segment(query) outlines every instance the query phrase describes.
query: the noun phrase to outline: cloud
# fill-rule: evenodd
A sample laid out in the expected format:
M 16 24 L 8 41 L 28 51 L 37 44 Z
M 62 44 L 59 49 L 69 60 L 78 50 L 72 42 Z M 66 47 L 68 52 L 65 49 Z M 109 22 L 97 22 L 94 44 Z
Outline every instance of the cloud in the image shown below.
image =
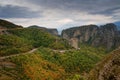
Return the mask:
M 60 19 L 62 20 L 58 20 L 57 22 L 63 24 L 70 23 L 74 21 L 71 19 Z
M 120 0 L 83 0 L 0 0 L 0 17 L 7 19 L 16 23 L 24 26 L 35 25 L 43 26 L 51 28 L 53 27 L 56 28 L 64 28 L 72 26 L 77 26 L 89 24 L 101 24 L 108 23 L 120 20 Z M 7 6 L 10 5 L 12 6 Z
M 81 11 L 94 12 L 98 11 L 96 12 L 100 11 L 98 12 L 103 11 L 104 11 L 109 9 L 118 7 L 119 6 L 120 7 L 119 3 L 120 5 L 120 0 L 113 0 L 115 1 L 111 0 L 27 0 L 25 1 L 29 1 L 29 2 L 34 4 L 39 5 L 47 9 L 57 9 L 66 10 L 70 10 L 75 11 L 73 10 Z
M 25 7 L 14 6 L 10 5 L 5 5 L 7 6 L 0 6 L 0 17 L 3 18 L 29 18 L 38 17 L 39 16 L 40 18 L 40 14 L 37 12 L 32 11 Z

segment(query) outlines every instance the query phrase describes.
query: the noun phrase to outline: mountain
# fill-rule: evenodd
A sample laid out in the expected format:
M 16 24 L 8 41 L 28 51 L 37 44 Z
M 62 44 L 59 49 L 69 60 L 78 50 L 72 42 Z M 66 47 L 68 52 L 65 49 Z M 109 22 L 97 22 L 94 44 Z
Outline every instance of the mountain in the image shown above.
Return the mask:
M 20 26 L 8 21 L 0 19 L 0 29 L 4 29 L 8 28 L 6 29 L 18 28 L 22 28 L 22 26 Z
M 45 28 L 39 29 L 34 26 L 36 28 L 24 28 L 15 24 L 12 23 L 5 20 L 0 20 L 0 27 L 1 25 L 0 32 L 0 56 L 6 56 L 10 55 L 15 54 L 23 53 L 32 49 L 35 48 L 42 46 L 45 47 L 50 47 L 54 49 L 64 49 L 70 47 L 66 40 L 60 38 L 60 37 L 54 35 L 57 35 L 57 30 L 55 29 L 49 29 Z M 43 30 L 44 29 L 46 30 Z
M 83 43 L 97 47 L 101 47 L 100 46 L 107 48 L 109 50 L 113 48 L 115 48 L 119 46 L 120 46 L 120 34 L 118 30 L 117 29 L 116 25 L 115 25 L 111 23 L 108 24 L 104 25 L 103 25 L 99 27 L 100 26 L 94 25 L 88 25 L 77 27 L 70 28 L 62 31 L 62 37 L 67 40 L 68 40 L 71 45 L 76 48 L 79 48 L 79 46 L 82 42 Z
M 0 35 L 3 34 L 9 34 L 7 31 L 7 30 L 12 29 L 22 29 L 23 27 L 15 24 L 11 22 L 4 20 L 0 19 Z
M 96 67 L 92 70 L 91 70 L 88 80 L 120 80 L 120 48 L 116 50 L 115 50 L 104 59 L 96 65 Z
M 32 28 L 41 29 L 46 31 L 53 35 L 58 36 L 58 32 L 57 29 L 53 28 L 48 28 L 42 27 L 35 25 L 27 27 L 30 28 Z
M 120 21 L 114 22 L 115 26 L 116 24 L 119 31 L 120 29 Z

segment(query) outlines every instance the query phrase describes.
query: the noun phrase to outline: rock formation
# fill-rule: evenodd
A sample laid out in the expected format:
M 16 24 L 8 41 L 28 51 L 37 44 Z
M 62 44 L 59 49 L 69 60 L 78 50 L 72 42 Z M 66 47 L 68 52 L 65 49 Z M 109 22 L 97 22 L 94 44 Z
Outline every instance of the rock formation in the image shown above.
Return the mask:
M 67 40 L 69 41 L 70 40 L 73 38 L 79 39 L 78 40 L 78 44 L 81 43 L 86 43 L 90 45 L 98 47 L 96 46 L 102 46 L 108 49 L 114 48 L 119 46 L 120 44 L 120 36 L 119 36 L 120 34 L 118 30 L 117 29 L 116 25 L 115 25 L 111 23 L 109 24 L 107 24 L 99 27 L 95 25 L 89 25 L 77 27 L 70 28 L 62 31 L 62 37 Z M 71 42 L 69 43 L 72 45 L 73 45 Z
M 73 44 L 71 46 L 75 48 L 76 49 L 80 48 L 78 46 L 78 39 L 76 38 L 72 38 L 69 40 L 69 44 Z

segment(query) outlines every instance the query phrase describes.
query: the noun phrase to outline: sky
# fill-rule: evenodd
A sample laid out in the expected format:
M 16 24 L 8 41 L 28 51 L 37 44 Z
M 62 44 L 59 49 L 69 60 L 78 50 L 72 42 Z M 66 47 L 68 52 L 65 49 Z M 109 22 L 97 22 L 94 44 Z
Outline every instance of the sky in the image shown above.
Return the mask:
M 3 19 L 8 20 L 16 24 L 21 25 L 25 27 L 32 25 L 36 25 L 44 27 L 51 28 L 63 29 L 75 26 L 78 26 L 92 24 L 97 24 L 97 25 L 109 23 L 113 22 L 120 21 L 120 0 L 0 0 L 0 19 Z

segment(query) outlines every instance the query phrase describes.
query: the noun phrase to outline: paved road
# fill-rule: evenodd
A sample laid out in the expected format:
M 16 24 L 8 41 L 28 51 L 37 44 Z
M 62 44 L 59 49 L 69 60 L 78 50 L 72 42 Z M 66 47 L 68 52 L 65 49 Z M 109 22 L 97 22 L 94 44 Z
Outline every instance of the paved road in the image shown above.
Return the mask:
M 1 57 L 0 56 L 0 60 L 1 60 L 15 56 L 23 55 L 28 54 L 30 54 L 36 51 L 38 48 L 34 48 L 36 49 L 32 49 L 32 50 L 25 53 L 15 54 L 7 56 Z

